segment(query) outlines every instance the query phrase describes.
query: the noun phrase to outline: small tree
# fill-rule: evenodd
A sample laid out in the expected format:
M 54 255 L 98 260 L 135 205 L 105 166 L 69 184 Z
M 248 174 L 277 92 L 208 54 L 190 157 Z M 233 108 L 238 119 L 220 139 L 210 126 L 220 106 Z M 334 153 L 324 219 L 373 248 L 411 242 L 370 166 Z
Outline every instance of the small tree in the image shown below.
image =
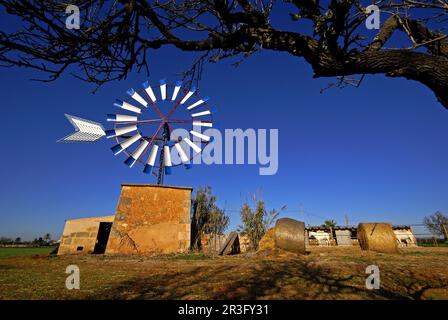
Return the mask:
M 17 237 L 14 242 L 17 244 L 20 244 L 22 242 L 20 237 Z
M 249 245 L 251 250 L 257 250 L 259 242 L 281 212 L 287 208 L 284 206 L 279 210 L 272 209 L 271 211 L 266 210 L 265 203 L 261 200 L 257 200 L 254 195 L 255 208 L 252 208 L 247 202 L 243 203 L 241 209 L 240 214 L 242 225 L 238 227 L 239 232 L 249 237 Z
M 322 226 L 323 227 L 324 227 L 328 229 L 335 229 L 333 228 L 337 227 L 337 222 L 335 220 L 331 219 L 327 220 L 325 220 Z
M 13 242 L 12 239 L 5 237 L 1 237 L 0 240 L 0 244 L 4 245 L 11 244 Z
M 435 235 L 444 237 L 444 241 L 448 241 L 448 217 L 443 214 L 442 212 L 438 211 L 432 215 L 428 216 L 423 219 L 423 222 L 426 227 L 429 231 Z
M 35 246 L 42 246 L 46 245 L 46 243 L 43 239 L 42 237 L 38 237 L 40 238 L 35 238 L 32 243 L 34 247 Z
M 200 187 L 196 193 L 196 197 L 193 201 L 192 230 L 192 247 L 198 250 L 201 246 L 200 240 L 202 234 L 223 234 L 225 230 L 229 225 L 230 219 L 223 209 L 219 208 L 216 203 L 216 197 L 212 194 L 211 187 L 208 186 L 204 188 Z
M 45 242 L 49 243 L 51 240 L 51 235 L 48 233 L 46 233 L 43 239 Z

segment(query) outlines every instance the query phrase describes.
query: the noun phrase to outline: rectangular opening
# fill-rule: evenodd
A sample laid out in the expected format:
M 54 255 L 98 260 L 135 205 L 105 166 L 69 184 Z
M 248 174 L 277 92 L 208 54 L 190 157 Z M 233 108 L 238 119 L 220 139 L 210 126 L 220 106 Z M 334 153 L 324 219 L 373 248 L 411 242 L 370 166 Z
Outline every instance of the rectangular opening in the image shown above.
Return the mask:
M 112 226 L 112 222 L 100 222 L 95 247 L 93 253 L 96 254 L 103 254 L 105 253 L 107 244 Z
M 77 251 L 81 251 L 85 248 L 82 246 L 78 246 L 77 249 Z

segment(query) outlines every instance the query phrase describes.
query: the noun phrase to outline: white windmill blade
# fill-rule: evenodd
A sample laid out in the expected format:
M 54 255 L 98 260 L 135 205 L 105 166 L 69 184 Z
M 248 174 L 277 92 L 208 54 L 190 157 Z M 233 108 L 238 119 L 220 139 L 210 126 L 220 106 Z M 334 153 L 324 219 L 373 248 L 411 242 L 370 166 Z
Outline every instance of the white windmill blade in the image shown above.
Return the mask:
M 193 117 L 197 117 L 206 115 L 210 115 L 212 113 L 208 110 L 200 112 L 192 114 L 190 115 Z
M 114 105 L 123 109 L 126 110 L 136 113 L 141 114 L 141 109 L 132 105 L 127 102 L 117 99 L 116 98 L 116 103 L 115 101 Z
M 159 146 L 154 144 L 152 148 L 148 159 L 143 172 L 149 174 L 154 166 L 158 151 L 159 147 Z
M 183 163 L 187 163 L 189 160 L 189 159 L 179 143 L 177 143 L 176 142 L 175 147 L 179 155 L 181 160 Z
M 210 141 L 211 138 L 208 136 L 201 133 L 197 132 L 193 130 L 191 130 L 190 133 L 195 136 L 205 141 Z
M 164 158 L 165 174 L 170 175 L 171 173 L 171 169 L 172 165 L 170 149 L 169 146 L 164 146 L 163 153 L 164 151 Z
M 199 147 L 188 138 L 184 138 L 183 141 L 185 141 L 195 152 L 200 153 L 202 152 L 200 151 L 202 151 L 200 147 Z
M 141 138 L 141 135 L 138 133 L 123 142 L 116 145 L 111 148 L 111 149 L 114 153 L 114 155 L 117 155 L 129 147 L 136 142 Z
M 200 126 L 209 127 L 213 127 L 213 123 L 211 122 L 195 121 L 192 122 L 193 126 Z
M 175 86 L 171 100 L 174 101 L 176 98 L 182 85 L 182 81 L 177 81 Z
M 164 165 L 167 166 L 172 166 L 171 155 L 169 146 L 164 146 Z
M 56 142 L 94 142 L 106 135 L 103 126 L 99 123 L 77 117 L 71 115 L 65 114 L 66 117 L 73 126 L 75 128 L 75 132 L 60 139 Z
M 187 106 L 187 110 L 190 110 L 196 107 L 197 107 L 202 104 L 209 100 L 209 97 L 203 97 L 203 98 L 194 103 L 188 107 Z
M 188 157 L 180 144 L 181 143 L 177 143 L 176 142 L 175 147 L 179 155 L 182 162 L 185 166 L 188 169 L 192 168 L 191 167 L 190 161 Z
M 161 98 L 162 100 L 166 100 L 166 81 L 167 80 L 164 79 L 160 80 L 160 84 Z
M 183 98 L 180 103 L 180 104 L 184 104 L 194 93 L 196 90 L 195 86 L 194 88 L 193 86 L 189 91 Z
M 155 102 L 157 99 L 149 83 L 149 81 L 145 81 L 142 85 L 148 95 L 153 102 Z
M 132 132 L 137 130 L 138 129 L 136 125 L 132 125 L 130 126 L 122 127 L 109 130 L 105 130 L 106 136 L 107 139 L 123 135 L 124 134 Z
M 130 167 L 132 167 L 140 157 L 148 145 L 149 143 L 148 141 L 144 140 L 139 146 L 124 162 L 124 163 Z
M 110 122 L 134 122 L 138 121 L 138 117 L 137 116 L 133 116 L 117 114 L 107 114 L 107 121 Z
M 133 99 L 141 104 L 145 107 L 147 107 L 148 103 L 139 93 L 134 90 L 135 89 L 130 88 L 127 92 L 127 94 L 131 96 Z

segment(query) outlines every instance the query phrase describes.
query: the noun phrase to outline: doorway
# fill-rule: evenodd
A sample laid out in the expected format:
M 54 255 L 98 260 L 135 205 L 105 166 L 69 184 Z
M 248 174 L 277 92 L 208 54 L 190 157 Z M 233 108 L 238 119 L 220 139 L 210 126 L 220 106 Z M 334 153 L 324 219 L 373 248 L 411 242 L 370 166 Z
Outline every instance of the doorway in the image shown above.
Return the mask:
M 103 254 L 105 253 L 108 240 L 109 236 L 112 226 L 112 222 L 100 222 L 95 247 L 93 253 L 96 254 Z

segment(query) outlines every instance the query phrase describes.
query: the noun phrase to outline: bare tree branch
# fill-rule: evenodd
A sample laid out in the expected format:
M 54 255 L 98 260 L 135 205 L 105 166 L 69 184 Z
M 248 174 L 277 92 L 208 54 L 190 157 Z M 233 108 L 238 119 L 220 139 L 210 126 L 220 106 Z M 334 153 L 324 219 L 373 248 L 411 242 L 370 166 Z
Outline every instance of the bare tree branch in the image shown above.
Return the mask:
M 200 56 L 187 75 L 194 81 L 198 81 L 204 61 L 216 62 L 226 58 L 241 56 L 243 59 L 260 50 L 282 51 L 304 59 L 312 66 L 315 77 L 338 77 L 343 80 L 352 75 L 381 74 L 391 77 L 399 77 L 420 82 L 433 91 L 442 105 L 448 109 L 448 39 L 445 31 L 448 18 L 448 3 L 444 0 L 380 0 L 376 2 L 384 16 L 388 17 L 371 41 L 367 39 L 364 25 L 367 15 L 364 7 L 359 0 L 332 0 L 323 4 L 316 0 L 288 0 L 275 3 L 286 14 L 285 19 L 290 18 L 297 23 L 297 29 L 293 31 L 282 30 L 276 27 L 271 12 L 274 6 L 274 0 L 173 0 L 157 1 L 135 0 L 127 1 L 81 0 L 73 1 L 81 10 L 81 30 L 70 30 L 65 27 L 65 3 L 55 0 L 28 1 L 5 0 L 0 3 L 6 13 L 19 19 L 17 31 L 0 31 L 0 65 L 5 67 L 18 66 L 32 68 L 50 76 L 44 81 L 53 81 L 67 71 L 79 78 L 99 86 L 109 81 L 125 79 L 133 70 L 149 72 L 149 53 L 169 44 L 183 51 L 200 52 Z M 409 42 L 397 48 L 386 48 L 396 31 L 404 34 Z M 312 34 L 307 34 L 301 26 L 303 20 L 312 21 Z M 346 80 L 338 82 L 344 86 Z

